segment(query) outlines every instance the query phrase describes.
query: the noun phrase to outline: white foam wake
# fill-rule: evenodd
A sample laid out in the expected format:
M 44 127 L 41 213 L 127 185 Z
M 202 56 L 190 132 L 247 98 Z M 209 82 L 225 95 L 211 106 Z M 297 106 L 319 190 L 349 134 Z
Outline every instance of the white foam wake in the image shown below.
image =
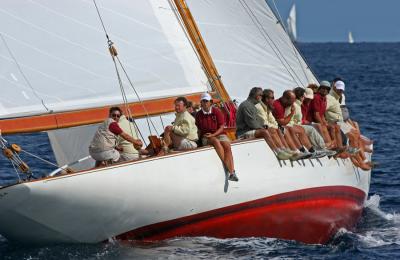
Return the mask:
M 400 215 L 394 212 L 392 213 L 387 213 L 380 209 L 380 199 L 381 199 L 379 195 L 373 195 L 367 200 L 364 207 L 369 209 L 378 219 L 370 222 L 363 232 L 356 235 L 360 240 L 365 248 L 378 247 L 391 244 L 400 244 Z M 374 218 L 375 216 L 366 216 L 366 218 Z
M 364 207 L 369 209 L 379 216 L 389 221 L 394 221 L 395 223 L 399 223 L 400 221 L 400 215 L 395 213 L 387 213 L 383 211 L 379 208 L 380 202 L 380 196 L 375 194 L 376 195 L 371 196 L 365 203 Z

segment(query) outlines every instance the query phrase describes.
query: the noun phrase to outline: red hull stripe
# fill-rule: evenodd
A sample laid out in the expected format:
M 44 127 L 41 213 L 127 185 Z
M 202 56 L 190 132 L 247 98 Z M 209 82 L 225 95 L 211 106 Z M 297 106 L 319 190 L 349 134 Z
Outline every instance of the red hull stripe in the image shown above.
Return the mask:
M 366 194 L 358 189 L 346 186 L 328 186 L 294 191 L 255 200 L 184 217 L 142 227 L 117 236 L 118 240 L 159 240 L 179 236 L 208 236 L 221 238 L 240 237 L 273 237 L 296 240 L 307 243 L 326 243 L 339 228 L 353 229 L 361 215 Z

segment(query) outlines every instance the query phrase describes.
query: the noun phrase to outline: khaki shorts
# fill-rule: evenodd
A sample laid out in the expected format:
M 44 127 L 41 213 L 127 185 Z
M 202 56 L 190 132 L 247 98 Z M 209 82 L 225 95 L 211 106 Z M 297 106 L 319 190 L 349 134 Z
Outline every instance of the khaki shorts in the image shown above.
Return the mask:
M 120 156 L 120 161 L 128 161 L 135 160 L 139 159 L 139 154 L 137 153 L 121 153 Z
M 256 130 L 252 130 L 248 131 L 238 137 L 238 139 L 242 139 L 255 138 L 255 134 Z
M 174 148 L 177 150 L 188 150 L 197 148 L 197 143 L 194 141 L 193 141 L 185 138 L 181 140 L 179 146 Z
M 104 151 L 100 152 L 93 152 L 89 151 L 90 154 L 93 159 L 97 161 L 102 161 L 113 160 L 113 162 L 117 162 L 120 158 L 120 154 L 117 150 L 113 149 L 113 150 Z
M 216 137 L 219 141 L 226 142 L 230 142 L 230 140 L 228 136 L 224 134 L 222 134 Z M 202 145 L 204 146 L 209 145 L 208 140 L 208 138 L 204 137 L 202 139 Z

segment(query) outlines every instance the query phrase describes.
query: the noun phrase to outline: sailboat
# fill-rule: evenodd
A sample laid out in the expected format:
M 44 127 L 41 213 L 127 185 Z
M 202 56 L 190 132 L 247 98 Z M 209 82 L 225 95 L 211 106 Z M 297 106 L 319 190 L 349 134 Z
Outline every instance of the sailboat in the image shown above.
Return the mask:
M 348 34 L 348 42 L 349 44 L 353 44 L 354 42 L 353 36 L 351 31 L 349 31 Z
M 1 46 L 0 50 L 2 97 L 0 101 L 0 125 L 3 149 L 12 149 L 13 157 L 24 148 L 23 144 L 7 146 L 7 134 L 46 131 L 58 164 L 54 171 L 36 179 L 21 178 L 20 182 L 0 188 L 0 234 L 10 240 L 28 243 L 98 243 L 112 239 L 153 241 L 180 236 L 208 236 L 221 238 L 242 237 L 274 237 L 312 243 L 326 243 L 340 228 L 353 229 L 360 217 L 369 191 L 371 172 L 358 169 L 347 159 L 322 158 L 295 162 L 279 161 L 263 139 L 234 140 L 232 150 L 240 182 L 228 182 L 226 172 L 214 149 L 209 146 L 97 168 L 88 156 L 88 145 L 99 123 L 107 117 L 107 108 L 118 104 L 131 114 L 144 137 L 162 132 L 163 126 L 173 121 L 173 100 L 179 95 L 199 103 L 199 94 L 208 91 L 226 107 L 233 100 L 244 100 L 252 86 L 270 87 L 278 94 L 289 87 L 303 86 L 318 81 L 264 0 L 236 0 L 202 1 L 197 0 L 85 1 L 16 0 L 1 2 L 0 7 Z M 31 165 L 33 174 L 40 170 Z M 129 77 L 122 77 L 124 70 Z
M 287 30 L 289 35 L 293 42 L 296 42 L 297 40 L 297 34 L 296 17 L 296 9 L 295 4 L 293 4 L 289 12 L 289 15 L 287 19 Z

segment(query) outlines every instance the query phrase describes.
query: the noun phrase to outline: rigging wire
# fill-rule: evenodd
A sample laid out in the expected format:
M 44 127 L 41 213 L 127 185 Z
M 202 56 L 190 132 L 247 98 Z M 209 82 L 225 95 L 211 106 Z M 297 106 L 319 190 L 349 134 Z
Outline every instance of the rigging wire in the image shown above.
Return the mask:
M 51 112 L 51 110 L 45 105 L 44 101 L 38 94 L 35 90 L 30 82 L 26 76 L 16 58 L 13 54 L 6 41 L 2 33 L 0 31 L 0 35 L 5 46 L 9 54 L 15 63 L 19 71 L 23 77 L 28 86 L 29 86 L 36 97 L 37 98 L 41 101 L 41 103 L 46 110 L 46 111 Z
M 23 152 L 31 156 L 44 162 L 48 164 L 56 167 L 59 168 L 60 166 L 51 162 L 40 157 L 36 155 L 26 151 L 26 150 L 21 149 L 21 152 Z
M 146 114 L 146 118 L 150 134 L 152 134 L 151 126 L 153 127 L 157 135 L 158 135 L 157 129 L 154 124 L 144 104 L 134 86 L 130 78 L 121 61 L 117 55 L 116 54 L 118 53 L 112 53 L 112 50 L 116 51 L 115 50 L 113 44 L 113 42 L 111 41 L 106 29 L 102 18 L 98 7 L 95 0 L 93 0 L 95 7 L 105 34 L 107 39 L 107 41 L 110 51 L 114 64 L 116 71 L 120 87 L 124 102 L 130 117 L 132 118 L 131 112 L 130 111 L 129 106 L 127 106 L 128 102 L 125 91 L 123 87 L 123 83 L 118 69 L 117 63 L 115 60 L 115 56 L 117 60 L 125 75 L 128 80 L 130 85 L 135 93 L 140 103 Z
M 117 64 L 115 60 L 115 56 L 112 54 L 111 54 L 113 62 L 116 72 L 119 84 L 120 89 L 122 96 L 125 108 L 128 113 L 128 118 L 131 118 L 136 126 L 136 123 L 132 116 L 128 103 L 128 101 L 126 95 L 125 90 L 123 86 L 122 80 L 118 69 Z M 147 146 L 147 144 L 140 130 L 138 128 L 138 131 L 146 146 Z M 129 124 L 130 131 L 132 136 L 133 136 L 133 130 L 131 124 Z M 152 134 L 149 123 L 148 125 L 150 134 Z M 110 45 L 110 48 L 114 47 L 112 46 L 114 45 Z
M 291 37 L 288 38 L 291 40 L 293 49 L 295 53 L 295 55 L 307 81 L 308 82 L 310 82 L 310 79 L 306 72 L 305 68 L 302 65 L 301 60 L 299 56 L 299 54 L 307 66 L 307 67 L 310 71 L 310 68 L 304 57 L 301 55 L 294 41 L 292 41 Z M 279 10 L 276 5 L 275 0 L 272 0 L 275 10 L 278 15 L 278 21 L 280 22 L 281 26 L 286 33 L 288 34 L 288 31 L 286 27 L 280 14 Z M 268 6 L 268 1 L 267 4 Z
M 243 8 L 247 13 L 254 24 L 260 32 L 263 37 L 268 45 L 269 45 L 274 52 L 276 56 L 281 62 L 284 67 L 295 82 L 298 86 L 302 85 L 301 79 L 299 77 L 282 54 L 279 49 L 278 47 L 267 32 L 266 32 L 261 23 L 256 16 L 249 6 L 242 0 L 239 1 Z
M 117 61 L 118 59 L 119 64 L 123 71 L 128 81 L 140 103 L 146 114 L 146 118 L 148 125 L 152 125 L 157 135 L 158 135 L 158 133 L 157 129 L 154 124 L 150 117 L 150 116 L 140 97 L 138 93 L 134 87 L 132 82 L 128 74 L 118 56 L 117 57 Z M 150 132 L 151 134 L 151 131 L 149 127 Z
M 159 115 L 160 121 L 163 129 L 165 129 L 164 123 L 161 115 Z

